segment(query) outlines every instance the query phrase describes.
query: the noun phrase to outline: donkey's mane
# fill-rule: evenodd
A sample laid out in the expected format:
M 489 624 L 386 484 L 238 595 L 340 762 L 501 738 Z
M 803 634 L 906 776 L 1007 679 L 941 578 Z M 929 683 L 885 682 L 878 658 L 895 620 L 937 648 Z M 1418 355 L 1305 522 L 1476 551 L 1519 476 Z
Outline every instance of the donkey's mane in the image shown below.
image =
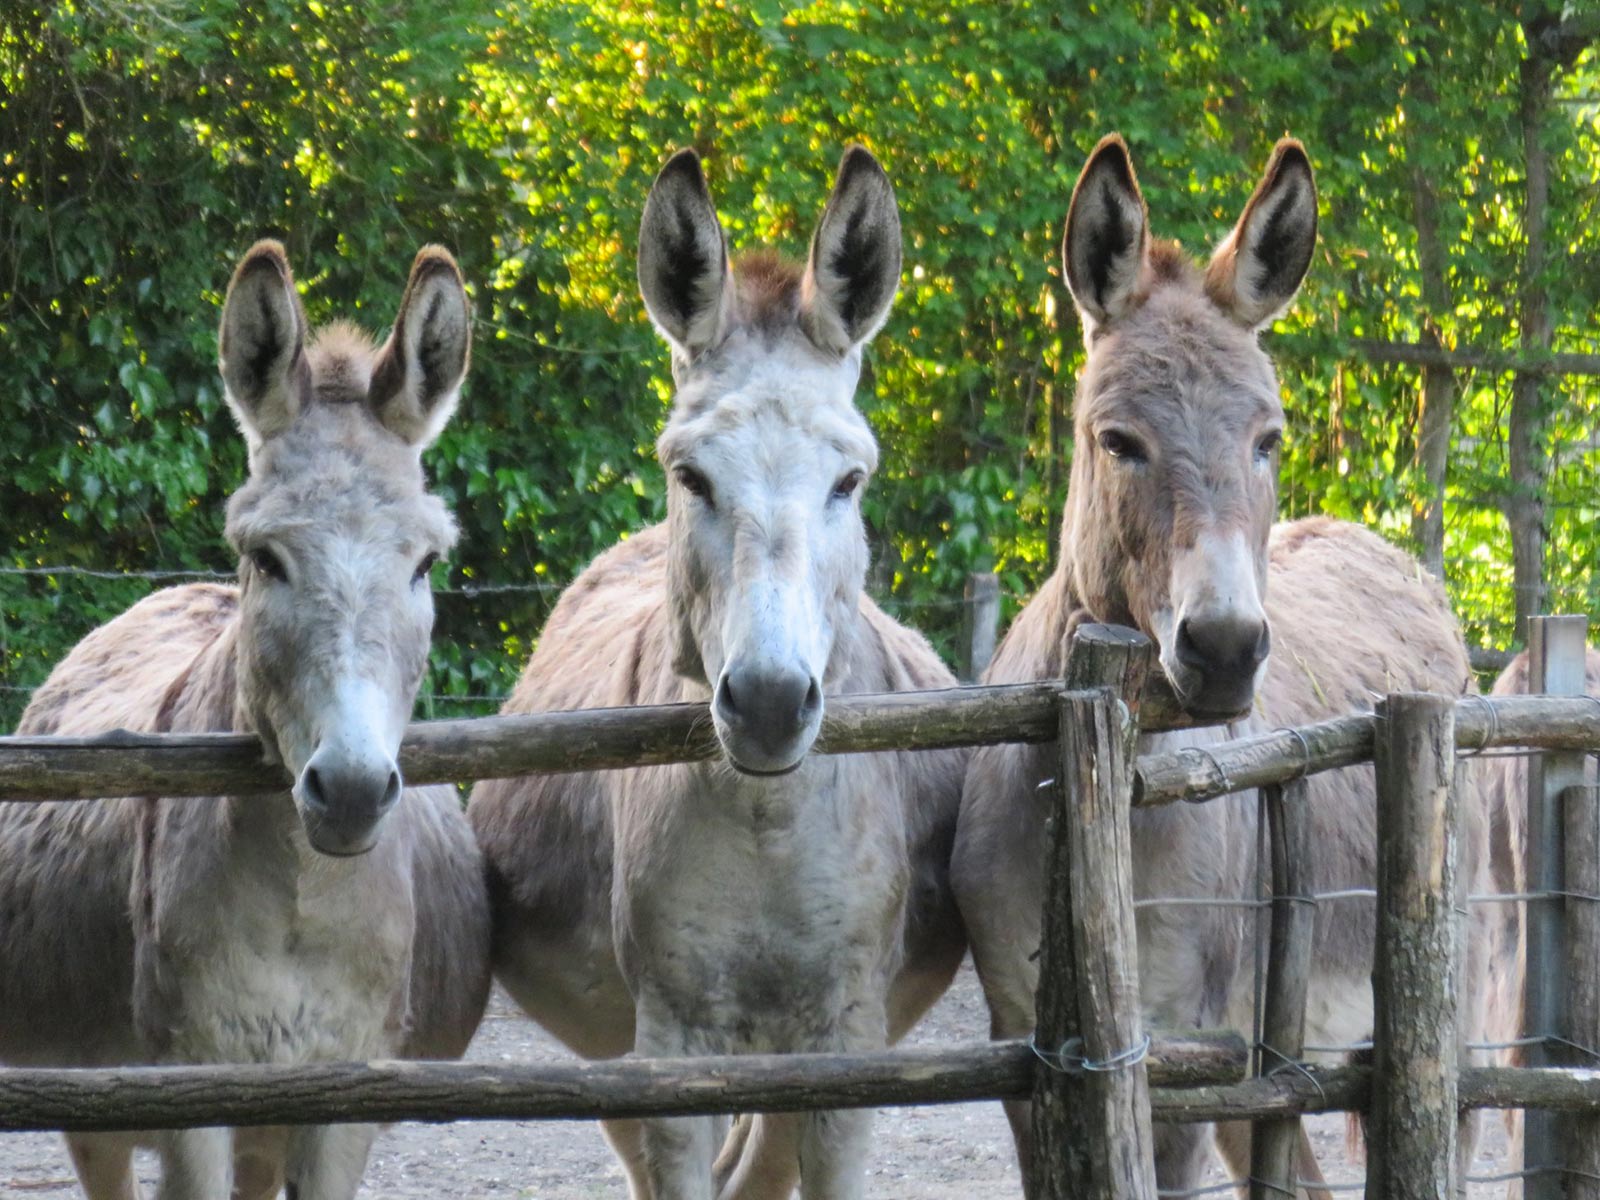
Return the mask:
M 347 403 L 365 399 L 370 385 L 375 346 L 374 341 L 368 333 L 349 321 L 337 320 L 317 329 L 306 351 L 317 399 L 324 402 Z
M 739 315 L 742 321 L 764 331 L 775 332 L 794 325 L 798 317 L 804 266 L 771 248 L 759 248 L 740 255 L 732 264 L 739 305 Z
M 1199 266 L 1191 255 L 1175 240 L 1158 238 L 1152 240 L 1149 246 L 1147 260 L 1152 284 L 1172 283 L 1176 284 L 1199 283 L 1201 276 Z

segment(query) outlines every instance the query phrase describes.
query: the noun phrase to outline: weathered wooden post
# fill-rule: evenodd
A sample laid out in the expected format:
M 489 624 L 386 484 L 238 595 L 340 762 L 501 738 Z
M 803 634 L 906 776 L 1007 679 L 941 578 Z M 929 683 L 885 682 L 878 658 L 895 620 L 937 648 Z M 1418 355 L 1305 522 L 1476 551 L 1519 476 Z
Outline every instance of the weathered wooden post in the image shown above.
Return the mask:
M 1307 988 L 1311 971 L 1315 910 L 1310 894 L 1311 827 L 1304 780 L 1263 788 L 1267 821 L 1272 903 L 1261 1039 L 1261 1074 L 1269 1075 L 1280 1069 L 1292 1069 L 1302 1056 Z M 1303 1134 L 1300 1118 L 1296 1116 L 1256 1122 L 1253 1130 L 1250 1200 L 1276 1200 L 1296 1194 L 1297 1154 Z
M 1456 1195 L 1459 1051 L 1457 1003 L 1456 825 L 1454 699 L 1434 694 L 1406 693 L 1388 695 L 1378 706 L 1374 761 L 1377 775 L 1377 922 L 1374 967 L 1374 1057 L 1367 1194 L 1387 1200 L 1445 1200 Z
M 1000 594 L 999 579 L 991 572 L 969 573 L 964 589 L 965 637 L 965 658 L 961 677 L 964 682 L 975 682 L 980 679 L 993 657 L 996 648 L 1000 616 Z
M 1155 1200 L 1153 1147 L 1145 1053 L 1148 1046 L 1140 1011 L 1132 886 L 1130 815 L 1131 768 L 1138 730 L 1137 703 L 1150 661 L 1150 642 L 1132 630 L 1087 624 L 1078 628 L 1068 655 L 1067 692 L 1061 699 L 1059 760 L 1046 858 L 1047 890 L 1043 919 L 1035 1044 L 1041 1059 L 1035 1082 L 1032 1127 L 1032 1200 Z
M 1571 1037 L 1567 1002 L 1571 977 L 1569 965 L 1568 906 L 1553 900 L 1533 900 L 1526 907 L 1525 1035 Z M 1530 893 L 1567 891 L 1564 870 L 1562 792 L 1583 782 L 1584 754 L 1552 752 L 1532 756 L 1528 761 L 1527 888 Z M 1529 693 L 1557 695 L 1584 694 L 1587 620 L 1584 616 L 1532 617 L 1528 628 Z M 1566 1166 L 1573 1146 L 1560 1118 L 1548 1111 L 1530 1110 L 1525 1114 L 1524 1164 L 1525 1168 Z M 1559 1171 L 1543 1171 L 1526 1179 L 1525 1200 L 1557 1200 L 1575 1194 Z M 1528 1047 L 1527 1063 L 1534 1067 L 1577 1063 L 1559 1046 L 1547 1042 Z
M 1600 787 L 1580 784 L 1563 790 L 1568 963 L 1567 1017 L 1570 1040 L 1591 1049 L 1600 1047 L 1600 903 L 1594 898 L 1600 895 Z M 1570 1173 L 1567 1195 L 1570 1200 L 1600 1200 L 1600 1112 L 1569 1115 L 1566 1131 L 1567 1165 Z

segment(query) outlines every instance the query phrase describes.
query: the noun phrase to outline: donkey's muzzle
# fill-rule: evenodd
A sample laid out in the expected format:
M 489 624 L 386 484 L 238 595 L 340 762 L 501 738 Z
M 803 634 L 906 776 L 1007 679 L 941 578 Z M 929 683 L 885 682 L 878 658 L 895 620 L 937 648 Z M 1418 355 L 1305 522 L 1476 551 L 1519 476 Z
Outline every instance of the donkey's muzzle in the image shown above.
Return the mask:
M 331 856 L 352 856 L 369 852 L 378 840 L 380 823 L 399 799 L 403 782 L 393 761 L 349 762 L 318 752 L 308 763 L 295 787 L 295 797 L 308 839 L 315 850 Z
M 1180 677 L 1173 679 L 1187 710 L 1198 715 L 1232 715 L 1248 709 L 1253 701 L 1260 669 L 1267 659 L 1271 648 L 1270 629 L 1265 619 L 1244 613 L 1227 611 L 1183 618 L 1177 626 L 1174 649 Z
M 823 703 L 819 681 L 804 668 L 767 663 L 734 663 L 723 672 L 713 698 L 712 709 L 720 741 L 732 765 L 746 773 L 759 775 L 782 774 L 794 769 L 809 750 L 820 726 Z

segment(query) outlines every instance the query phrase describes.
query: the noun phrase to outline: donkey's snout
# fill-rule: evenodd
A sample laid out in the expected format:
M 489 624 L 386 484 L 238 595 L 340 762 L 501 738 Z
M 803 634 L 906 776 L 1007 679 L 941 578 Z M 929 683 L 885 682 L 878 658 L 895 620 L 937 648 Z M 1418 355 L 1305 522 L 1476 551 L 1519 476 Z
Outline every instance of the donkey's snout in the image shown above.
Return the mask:
M 1192 711 L 1229 714 L 1243 710 L 1252 700 L 1258 671 L 1269 655 L 1271 643 L 1269 624 L 1260 616 L 1233 611 L 1189 615 L 1179 622 L 1176 632 L 1176 657 L 1179 665 L 1197 681 L 1186 690 L 1185 702 Z
M 1230 613 L 1186 618 L 1178 626 L 1178 653 L 1183 664 L 1204 673 L 1252 673 L 1267 658 L 1270 648 L 1270 633 L 1266 621 Z
M 726 668 L 719 681 L 712 705 L 726 751 L 736 767 L 753 774 L 784 773 L 794 768 L 810 747 L 820 721 L 823 702 L 819 681 L 801 667 L 742 663 Z
M 403 784 L 394 763 L 349 761 L 320 751 L 307 763 L 295 790 L 307 836 L 314 848 L 325 854 L 344 856 L 365 853 L 376 844 L 379 824 L 399 798 Z

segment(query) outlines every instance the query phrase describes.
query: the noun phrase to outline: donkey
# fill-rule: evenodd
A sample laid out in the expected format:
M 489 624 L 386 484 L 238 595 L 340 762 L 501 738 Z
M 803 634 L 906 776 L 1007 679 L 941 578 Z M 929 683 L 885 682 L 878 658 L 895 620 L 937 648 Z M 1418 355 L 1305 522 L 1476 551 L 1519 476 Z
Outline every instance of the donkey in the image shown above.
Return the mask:
M 1153 239 L 1126 145 L 1113 134 L 1091 153 L 1072 197 L 1064 245 L 1065 275 L 1086 329 L 1087 358 L 1077 390 L 1072 470 L 1058 566 L 1012 625 L 986 677 L 995 683 L 1061 676 L 1067 639 L 1081 620 L 1134 625 L 1156 643 L 1162 668 L 1187 710 L 1212 717 L 1253 710 L 1230 729 L 1148 736 L 1146 752 L 1369 709 L 1373 696 L 1409 688 L 1458 695 L 1473 688 L 1465 647 L 1442 588 L 1409 557 L 1356 526 L 1316 517 L 1273 528 L 1277 453 L 1284 419 L 1277 380 L 1255 334 L 1293 299 L 1313 256 L 1317 199 L 1309 160 L 1298 142 L 1281 140 L 1235 228 L 1203 269 L 1174 243 Z M 966 778 L 951 877 L 998 1038 L 1024 1036 L 1033 1028 L 1043 875 L 1041 779 L 1054 772 L 1044 749 L 1009 746 L 975 752 Z M 1238 908 L 1150 905 L 1136 913 L 1142 997 L 1149 1020 L 1165 1027 L 1250 1026 L 1252 948 Z M 1199 805 L 1136 811 L 1132 817 L 1135 897 L 1239 898 L 1255 892 L 1256 804 L 1238 796 Z M 1307 1043 L 1342 1046 L 1368 1039 L 1373 1025 L 1370 973 L 1374 916 L 1370 901 L 1348 900 L 1319 913 Z M 1314 776 L 1307 783 L 1319 851 L 1312 874 L 1316 891 L 1370 887 L 1375 876 L 1374 774 L 1365 766 Z M 1166 1127 L 1157 1131 L 1157 1182 L 1165 1190 L 1196 1184 L 1209 1140 L 1205 1128 Z M 1462 869 L 1475 880 L 1486 862 L 1487 823 L 1476 791 L 1463 796 Z M 1219 1130 L 1221 1147 L 1237 1179 L 1248 1174 L 1248 1126 Z M 1027 1104 L 1008 1105 L 1025 1182 L 1031 1179 Z M 1480 930 L 1470 943 L 1475 964 L 1494 949 Z M 1477 1030 L 1487 1018 L 1480 1003 L 1466 1023 Z
M 861 591 L 868 552 L 858 504 L 878 451 L 853 399 L 864 345 L 887 318 L 901 272 L 899 217 L 890 183 L 871 154 L 856 146 L 846 152 L 803 269 L 762 250 L 733 263 L 696 154 L 680 150 L 662 170 L 644 207 L 638 275 L 648 313 L 671 347 L 676 400 L 656 449 L 669 477 L 668 520 L 604 552 L 561 597 L 505 712 L 708 700 L 722 757 L 706 763 L 481 783 L 468 810 L 487 860 L 495 922 L 495 973 L 526 1012 L 582 1056 L 869 1050 L 901 1035 L 947 986 L 966 947 L 946 878 L 965 757 L 955 752 L 808 757 L 829 695 L 952 686 L 953 679 L 923 639 L 887 618 Z M 608 1127 L 636 1200 L 709 1200 L 714 1195 L 788 1197 L 797 1171 L 807 1199 L 861 1196 L 870 1113 L 830 1112 L 753 1118 L 713 1183 L 716 1122 L 709 1118 L 652 1120 Z
M 482 863 L 453 788 L 404 788 L 395 757 L 426 662 L 432 621 L 429 569 L 455 538 L 451 516 L 426 489 L 419 456 L 450 418 L 468 364 L 470 313 L 455 260 L 435 246 L 418 253 L 392 335 L 380 350 L 351 326 L 335 323 L 311 340 L 282 246 L 261 241 L 241 261 L 226 294 L 219 349 L 227 399 L 249 443 L 249 478 L 228 504 L 227 535 L 241 558 L 239 587 L 196 585 L 156 592 L 80 642 L 34 695 L 19 728 L 30 735 L 86 735 L 110 730 L 255 732 L 294 787 L 268 796 L 0 804 L 0 1059 L 15 1064 L 82 1066 L 150 1063 L 301 1062 L 389 1057 L 459 1057 L 477 1027 L 488 995 L 490 930 Z M 355 1193 L 375 1130 L 368 1125 L 291 1129 L 197 1129 L 156 1136 L 68 1135 L 69 1150 L 90 1200 L 132 1200 L 139 1194 L 129 1159 L 138 1140 L 153 1140 L 162 1153 L 161 1200 L 250 1200 L 287 1191 L 292 1200 L 347 1200 Z

